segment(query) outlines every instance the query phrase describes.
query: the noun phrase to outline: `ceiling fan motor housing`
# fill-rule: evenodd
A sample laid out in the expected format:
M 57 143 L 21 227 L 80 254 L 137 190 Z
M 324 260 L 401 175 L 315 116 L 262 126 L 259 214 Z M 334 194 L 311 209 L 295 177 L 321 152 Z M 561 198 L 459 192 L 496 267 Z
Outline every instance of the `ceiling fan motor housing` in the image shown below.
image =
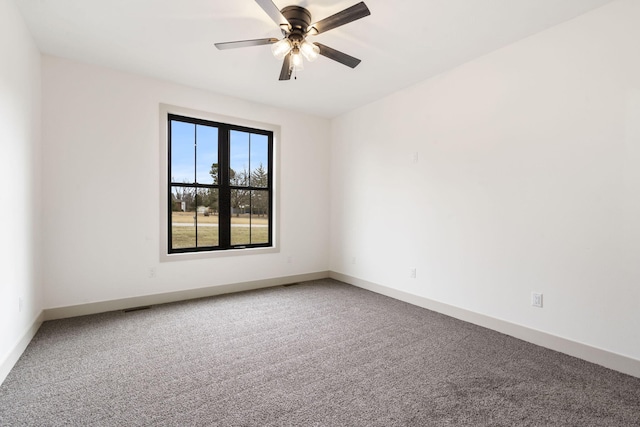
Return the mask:
M 281 11 L 282 15 L 285 17 L 291 26 L 291 35 L 299 36 L 303 39 L 311 22 L 311 14 L 306 8 L 298 6 L 286 6 Z

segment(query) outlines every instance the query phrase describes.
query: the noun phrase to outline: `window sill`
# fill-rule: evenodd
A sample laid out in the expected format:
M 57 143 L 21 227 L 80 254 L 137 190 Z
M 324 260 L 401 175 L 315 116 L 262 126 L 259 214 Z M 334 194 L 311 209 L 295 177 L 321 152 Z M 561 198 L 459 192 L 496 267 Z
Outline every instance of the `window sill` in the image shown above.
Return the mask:
M 234 256 L 263 255 L 261 254 L 279 253 L 280 251 L 278 247 L 263 247 L 261 248 L 241 248 L 216 251 L 194 252 L 179 253 L 167 254 L 164 250 L 160 257 L 160 262 L 186 261 L 191 260 L 196 260 L 220 258 Z

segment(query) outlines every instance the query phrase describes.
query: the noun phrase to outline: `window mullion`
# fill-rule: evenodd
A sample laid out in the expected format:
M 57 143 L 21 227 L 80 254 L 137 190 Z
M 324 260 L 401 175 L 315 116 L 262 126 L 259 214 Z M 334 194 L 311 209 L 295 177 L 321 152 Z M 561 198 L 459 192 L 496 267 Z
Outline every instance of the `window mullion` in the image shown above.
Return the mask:
M 252 234 L 252 230 L 253 208 L 253 203 L 252 196 L 253 192 L 249 189 L 248 188 L 249 204 L 249 244 L 253 243 Z M 251 138 L 252 134 L 249 132 L 249 156 L 248 161 L 249 165 L 248 174 L 249 174 L 248 181 L 249 188 L 252 186 L 251 151 Z
M 198 226 L 197 222 L 198 198 L 197 175 L 197 125 L 194 125 L 194 177 L 193 181 L 195 185 L 194 190 L 194 223 L 195 231 L 194 229 L 195 239 L 195 247 L 198 248 Z
M 230 201 L 231 195 L 231 191 L 229 181 L 229 167 L 230 155 L 229 151 L 230 139 L 230 129 L 225 126 L 220 126 L 218 134 L 218 151 L 219 166 L 218 170 L 219 176 L 219 216 L 218 223 L 219 231 L 220 247 L 227 248 L 231 245 L 231 205 Z

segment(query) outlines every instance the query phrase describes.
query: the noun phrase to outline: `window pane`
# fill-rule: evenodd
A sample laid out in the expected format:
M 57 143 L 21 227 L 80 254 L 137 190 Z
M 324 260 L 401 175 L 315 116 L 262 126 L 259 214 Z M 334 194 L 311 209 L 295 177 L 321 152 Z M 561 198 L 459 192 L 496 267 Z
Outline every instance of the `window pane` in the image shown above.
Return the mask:
M 269 199 L 269 191 L 256 190 L 251 192 L 251 215 L 250 219 L 251 235 L 251 243 L 253 244 L 268 243 L 269 239 L 268 217 Z
M 246 190 L 231 189 L 232 212 L 231 223 L 231 244 L 234 245 L 247 244 L 251 243 L 249 233 L 250 229 L 249 225 L 250 217 L 249 213 L 250 209 L 250 192 Z
M 172 183 L 193 183 L 195 178 L 194 157 L 195 154 L 194 149 L 195 142 L 194 138 L 195 134 L 195 126 L 196 125 L 172 120 L 171 123 L 171 169 L 170 174 Z
M 218 129 L 214 127 L 201 125 L 196 125 L 196 174 L 198 183 L 209 184 L 218 184 Z
M 243 214 L 249 213 L 248 212 L 250 200 L 250 195 L 248 190 L 238 189 L 232 189 L 230 194 L 231 208 L 231 213 L 233 218 L 239 218 Z
M 230 169 L 229 173 L 230 181 L 230 185 L 237 186 L 249 186 L 249 172 L 250 168 L 249 155 L 249 138 L 250 134 L 246 132 L 236 131 L 234 130 L 230 132 Z
M 171 195 L 172 201 L 171 229 L 172 239 L 172 249 L 196 247 L 195 209 L 196 205 L 195 196 L 195 192 L 194 188 L 173 186 Z
M 198 191 L 196 216 L 197 232 L 197 243 L 198 247 L 215 246 L 219 246 L 218 209 L 218 189 L 208 189 L 200 188 Z
M 251 180 L 250 185 L 254 187 L 262 187 L 266 188 L 268 185 L 268 138 L 266 135 L 256 134 L 251 134 L 250 139 L 250 172 Z

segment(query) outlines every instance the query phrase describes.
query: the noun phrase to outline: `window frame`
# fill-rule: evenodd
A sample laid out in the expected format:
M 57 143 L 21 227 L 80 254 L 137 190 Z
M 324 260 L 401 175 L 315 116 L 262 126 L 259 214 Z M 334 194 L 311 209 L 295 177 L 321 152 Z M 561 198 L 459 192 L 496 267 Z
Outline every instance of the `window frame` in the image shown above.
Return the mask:
M 164 104 L 160 104 L 160 207 L 160 262 L 169 261 L 213 258 L 223 256 L 244 255 L 279 252 L 277 233 L 279 222 L 279 204 L 278 189 L 279 185 L 278 156 L 278 143 L 280 135 L 280 126 L 258 122 Z M 230 246 L 182 248 L 171 249 L 170 239 L 171 235 L 171 191 L 173 186 L 169 172 L 171 163 L 169 124 L 172 118 L 189 123 L 214 126 L 218 128 L 218 132 L 227 132 L 227 136 L 234 130 L 270 136 L 271 153 L 268 158 L 269 184 L 267 188 L 271 195 L 269 202 L 269 243 L 231 245 L 229 234 L 225 238 Z M 217 185 L 193 183 L 185 186 L 197 188 L 225 188 L 229 190 L 235 187 L 229 183 L 226 174 L 221 173 Z M 228 138 L 222 137 L 217 138 L 224 141 L 225 147 L 218 146 L 219 153 L 228 156 L 230 143 Z M 266 190 L 262 187 L 242 186 L 246 190 Z M 231 215 L 230 204 L 225 215 Z M 219 154 L 218 162 L 222 164 L 222 159 Z M 223 244 L 222 237 L 218 243 Z

